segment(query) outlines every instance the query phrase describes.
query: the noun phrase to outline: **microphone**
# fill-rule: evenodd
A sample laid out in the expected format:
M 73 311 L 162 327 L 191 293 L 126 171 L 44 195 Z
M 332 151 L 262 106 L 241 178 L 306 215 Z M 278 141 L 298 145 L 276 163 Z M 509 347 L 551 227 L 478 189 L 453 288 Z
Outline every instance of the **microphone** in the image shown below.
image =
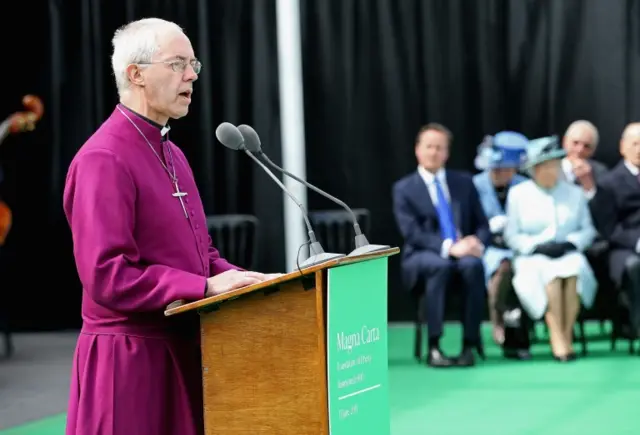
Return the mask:
M 328 199 L 344 208 L 350 214 L 355 232 L 355 249 L 347 256 L 354 256 L 366 254 L 391 248 L 389 245 L 380 245 L 370 244 L 366 237 L 362 232 L 356 217 L 352 210 L 342 201 L 338 199 L 278 166 L 262 151 L 259 137 L 256 131 L 250 126 L 244 124 L 237 127 L 244 139 L 245 146 L 248 152 L 258 154 L 267 164 L 311 189 Z
M 257 163 L 276 183 L 301 210 L 308 233 L 310 246 L 309 248 L 310 256 L 298 266 L 302 269 L 310 267 L 333 259 L 345 257 L 345 254 L 331 253 L 326 253 L 318 240 L 317 240 L 308 217 L 308 213 L 305 208 L 300 202 L 281 182 L 269 169 L 252 154 L 247 149 L 244 138 L 237 127 L 230 123 L 224 122 L 217 127 L 216 132 L 216 137 L 224 146 L 233 150 L 238 150 L 243 151 Z

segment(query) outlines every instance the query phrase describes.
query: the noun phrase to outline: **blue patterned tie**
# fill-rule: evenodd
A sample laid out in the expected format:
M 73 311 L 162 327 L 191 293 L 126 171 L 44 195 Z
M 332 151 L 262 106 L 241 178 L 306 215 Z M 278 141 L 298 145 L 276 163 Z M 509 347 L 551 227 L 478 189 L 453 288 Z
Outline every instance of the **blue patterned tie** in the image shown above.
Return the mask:
M 434 177 L 434 182 L 437 194 L 437 204 L 436 209 L 440 224 L 441 234 L 443 239 L 450 239 L 456 242 L 457 236 L 455 226 L 449 202 L 448 202 L 441 184 L 438 179 Z

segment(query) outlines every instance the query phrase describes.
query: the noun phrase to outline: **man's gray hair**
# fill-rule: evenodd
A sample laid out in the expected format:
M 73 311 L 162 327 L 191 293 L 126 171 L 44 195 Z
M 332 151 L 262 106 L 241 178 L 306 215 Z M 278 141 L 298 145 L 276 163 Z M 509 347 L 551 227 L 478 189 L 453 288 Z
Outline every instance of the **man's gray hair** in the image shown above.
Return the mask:
M 565 136 L 569 136 L 571 132 L 575 129 L 584 128 L 591 130 L 592 140 L 593 144 L 590 144 L 594 150 L 598 144 L 599 140 L 599 134 L 598 130 L 592 122 L 585 120 L 576 120 L 570 124 L 565 133 Z
M 115 31 L 112 41 L 113 50 L 112 59 L 112 68 L 118 92 L 121 97 L 131 87 L 126 70 L 129 64 L 151 62 L 163 39 L 176 33 L 184 33 L 183 29 L 175 23 L 157 18 L 147 18 L 128 23 Z

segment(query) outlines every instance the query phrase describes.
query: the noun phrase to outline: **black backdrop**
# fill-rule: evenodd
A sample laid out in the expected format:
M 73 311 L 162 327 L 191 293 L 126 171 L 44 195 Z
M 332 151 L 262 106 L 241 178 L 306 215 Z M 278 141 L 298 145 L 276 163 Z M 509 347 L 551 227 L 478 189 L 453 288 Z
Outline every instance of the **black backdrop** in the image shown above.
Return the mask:
M 618 137 L 626 122 L 640 118 L 638 98 L 640 91 L 640 4 L 636 1 L 601 2 L 574 0 L 476 0 L 301 0 L 306 134 L 308 179 L 356 207 L 368 207 L 373 215 L 371 242 L 401 245 L 391 213 L 390 189 L 393 181 L 415 168 L 412 144 L 419 125 L 436 120 L 450 126 L 455 136 L 450 166 L 472 170 L 475 149 L 484 134 L 507 128 L 520 130 L 531 137 L 562 132 L 574 118 L 591 119 L 601 130 L 601 144 L 597 156 L 608 164 L 616 163 Z M 281 161 L 274 0 L 145 0 L 52 0 L 14 3 L 10 20 L 20 31 L 3 24 L 0 34 L 5 42 L 5 77 L 10 77 L 0 99 L 0 117 L 19 109 L 21 95 L 37 93 L 45 102 L 45 115 L 37 131 L 8 138 L 0 150 L 5 177 L 1 192 L 14 211 L 15 224 L 3 253 L 1 303 L 11 306 L 13 326 L 22 329 L 46 329 L 78 326 L 80 291 L 73 263 L 70 237 L 61 210 L 61 193 L 67 166 L 76 149 L 111 111 L 117 99 L 110 70 L 110 38 L 115 28 L 127 21 L 152 15 L 176 21 L 186 30 L 204 64 L 190 116 L 173 124 L 173 137 L 192 161 L 207 213 L 255 213 L 262 221 L 259 269 L 272 271 L 284 268 L 282 195 L 247 159 L 216 145 L 213 132 L 220 121 L 254 124 L 274 161 Z M 412 317 L 398 281 L 396 257 L 390 272 L 390 317 L 392 321 Z M 309 194 L 309 209 L 333 207 L 316 196 Z

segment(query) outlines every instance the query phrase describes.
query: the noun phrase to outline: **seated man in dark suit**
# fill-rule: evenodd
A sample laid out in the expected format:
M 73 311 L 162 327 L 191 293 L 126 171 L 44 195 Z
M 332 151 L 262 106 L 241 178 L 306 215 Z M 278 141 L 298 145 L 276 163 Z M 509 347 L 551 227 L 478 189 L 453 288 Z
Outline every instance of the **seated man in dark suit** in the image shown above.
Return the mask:
M 585 120 L 578 120 L 571 123 L 565 132 L 562 143 L 566 155 L 561 161 L 562 174 L 566 181 L 573 183 L 581 187 L 588 201 L 592 200 L 596 192 L 596 186 L 598 182 L 608 171 L 607 166 L 593 158 L 599 142 L 599 133 L 594 124 Z M 598 280 L 601 287 L 609 287 L 608 252 L 608 242 L 598 235 L 595 242 L 584 252 Z
M 597 229 L 608 242 L 610 247 L 609 268 L 612 280 L 623 292 L 623 298 L 630 311 L 631 333 L 640 334 L 640 180 L 640 123 L 631 123 L 625 129 L 620 142 L 620 150 L 623 160 L 608 173 L 601 178 L 597 185 L 597 191 L 590 203 L 591 212 Z
M 595 187 L 597 182 L 603 175 L 607 173 L 608 169 L 604 164 L 593 159 L 594 154 L 599 141 L 599 136 L 597 128 L 590 122 L 585 120 L 579 120 L 573 122 L 567 129 L 563 138 L 562 145 L 567 154 L 561 161 L 562 174 L 567 181 L 578 185 L 582 187 L 588 200 L 595 196 Z
M 425 284 L 429 341 L 428 365 L 438 367 L 475 365 L 473 348 L 484 358 L 480 337 L 480 326 L 484 312 L 486 289 L 482 257 L 485 245 L 489 244 L 491 237 L 489 226 L 482 207 L 471 174 L 443 169 L 448 157 L 452 135 L 446 127 L 433 123 L 421 128 L 416 139 L 415 152 L 419 165 L 417 170 L 396 182 L 393 188 L 393 204 L 396 221 L 405 243 L 402 252 L 402 270 L 404 283 L 411 289 L 420 284 Z M 464 320 L 464 340 L 462 353 L 457 359 L 453 360 L 444 355 L 439 346 L 439 340 L 443 331 L 445 296 L 448 282 L 454 273 L 459 274 L 466 297 Z

